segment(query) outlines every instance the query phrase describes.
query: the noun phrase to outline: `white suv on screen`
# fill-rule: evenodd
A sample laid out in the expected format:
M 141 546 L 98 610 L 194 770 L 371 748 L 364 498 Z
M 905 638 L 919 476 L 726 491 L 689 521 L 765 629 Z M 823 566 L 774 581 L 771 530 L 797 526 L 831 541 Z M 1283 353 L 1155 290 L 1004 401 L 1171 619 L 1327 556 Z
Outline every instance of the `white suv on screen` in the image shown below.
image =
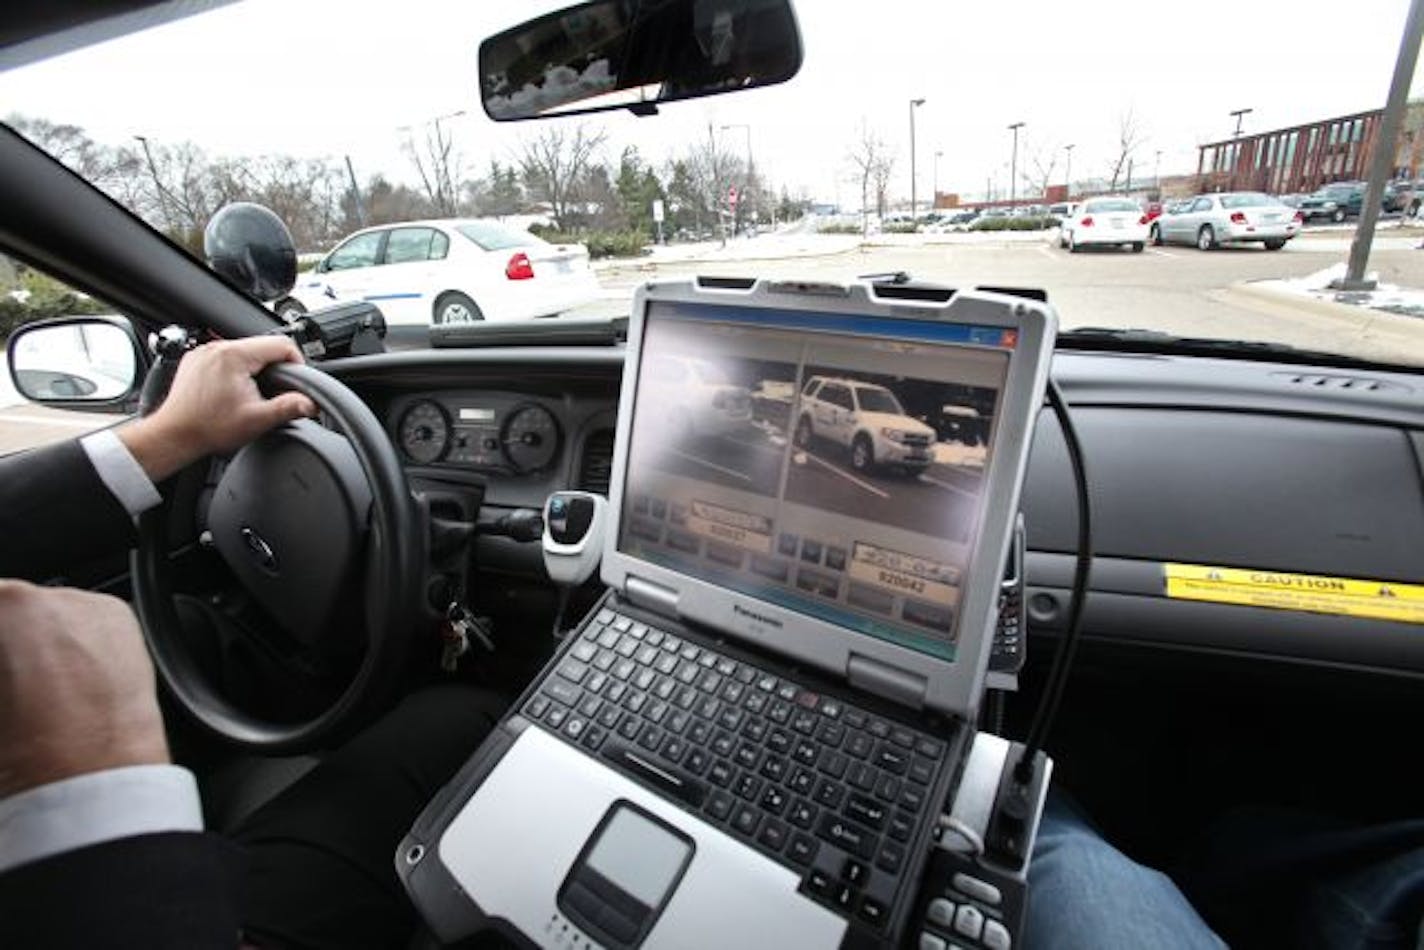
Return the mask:
M 812 376 L 803 387 L 794 438 L 797 447 L 809 448 L 815 439 L 820 438 L 835 442 L 849 450 L 852 467 L 862 472 L 877 467 L 897 467 L 916 474 L 928 467 L 933 460 L 934 429 L 907 414 L 893 393 L 883 386 L 853 379 Z

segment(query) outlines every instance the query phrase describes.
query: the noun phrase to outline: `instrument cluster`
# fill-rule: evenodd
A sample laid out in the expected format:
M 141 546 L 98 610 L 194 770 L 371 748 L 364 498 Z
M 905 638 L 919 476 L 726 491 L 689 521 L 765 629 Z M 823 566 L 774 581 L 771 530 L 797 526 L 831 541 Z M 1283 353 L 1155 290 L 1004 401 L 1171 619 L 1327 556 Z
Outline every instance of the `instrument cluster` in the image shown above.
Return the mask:
M 395 432 L 399 448 L 407 461 L 420 465 L 451 465 L 477 470 L 532 475 L 547 470 L 557 462 L 565 438 L 557 415 L 542 403 L 510 394 L 474 393 L 435 397 L 425 396 L 406 401 L 396 407 Z

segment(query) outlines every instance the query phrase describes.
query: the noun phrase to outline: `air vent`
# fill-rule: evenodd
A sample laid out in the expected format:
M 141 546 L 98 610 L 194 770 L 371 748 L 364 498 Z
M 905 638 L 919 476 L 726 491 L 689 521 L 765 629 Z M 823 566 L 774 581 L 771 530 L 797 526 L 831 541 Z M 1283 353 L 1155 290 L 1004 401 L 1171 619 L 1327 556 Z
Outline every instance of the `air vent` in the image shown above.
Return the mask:
M 1336 391 L 1342 390 L 1366 392 L 1410 392 L 1409 387 L 1396 383 L 1369 377 L 1361 377 L 1338 374 L 1304 373 L 1278 373 L 1277 375 L 1292 385 L 1308 388 Z
M 578 487 L 582 490 L 608 496 L 613 462 L 614 440 L 614 431 L 610 429 L 600 429 L 590 434 L 584 441 L 578 476 Z

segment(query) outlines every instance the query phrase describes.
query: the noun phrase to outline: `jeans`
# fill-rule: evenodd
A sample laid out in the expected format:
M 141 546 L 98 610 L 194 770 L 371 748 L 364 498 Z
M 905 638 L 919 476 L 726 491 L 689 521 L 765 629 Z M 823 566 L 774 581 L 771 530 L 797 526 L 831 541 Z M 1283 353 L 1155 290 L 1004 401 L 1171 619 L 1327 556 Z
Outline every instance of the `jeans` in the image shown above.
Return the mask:
M 1424 950 L 1424 821 L 1406 821 L 1366 828 L 1349 827 L 1308 816 L 1242 811 L 1211 827 L 1179 875 L 1205 915 L 1234 943 L 1247 946 L 1311 948 L 1317 950 Z M 1109 844 L 1066 797 L 1050 791 L 1031 864 L 1024 939 L 1028 948 L 1218 948 L 1226 945 L 1169 876 L 1136 863 Z
M 1024 945 L 1032 950 L 1044 948 L 1095 948 L 1099 950 L 1122 950 L 1222 948 L 1226 946 L 1190 904 L 1168 876 L 1136 863 L 1106 842 L 1081 813 L 1056 791 L 1050 791 L 1030 865 Z

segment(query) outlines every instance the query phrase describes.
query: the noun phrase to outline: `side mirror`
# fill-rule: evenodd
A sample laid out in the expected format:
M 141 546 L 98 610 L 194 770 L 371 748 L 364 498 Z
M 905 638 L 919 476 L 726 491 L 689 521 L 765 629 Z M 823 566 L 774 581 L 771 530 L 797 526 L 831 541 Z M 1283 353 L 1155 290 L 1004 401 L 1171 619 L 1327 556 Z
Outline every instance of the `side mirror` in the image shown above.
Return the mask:
M 794 77 L 802 63 L 802 44 L 790 0 L 667 0 L 633 3 L 622 0 L 594 0 L 531 20 L 485 40 L 479 50 L 480 94 L 487 115 L 498 122 L 627 108 L 640 115 L 655 113 L 657 104 L 776 84 Z
M 204 252 L 210 266 L 236 288 L 263 302 L 270 302 L 286 295 L 296 283 L 297 255 L 290 233 L 279 217 L 267 208 L 253 203 L 238 202 L 224 206 L 210 220 L 204 232 Z
M 125 318 L 84 316 L 59 318 L 23 325 L 12 334 L 7 345 L 8 366 L 15 389 L 26 398 L 39 404 L 61 408 L 120 413 L 131 412 L 136 404 L 146 359 L 144 350 L 131 324 Z

